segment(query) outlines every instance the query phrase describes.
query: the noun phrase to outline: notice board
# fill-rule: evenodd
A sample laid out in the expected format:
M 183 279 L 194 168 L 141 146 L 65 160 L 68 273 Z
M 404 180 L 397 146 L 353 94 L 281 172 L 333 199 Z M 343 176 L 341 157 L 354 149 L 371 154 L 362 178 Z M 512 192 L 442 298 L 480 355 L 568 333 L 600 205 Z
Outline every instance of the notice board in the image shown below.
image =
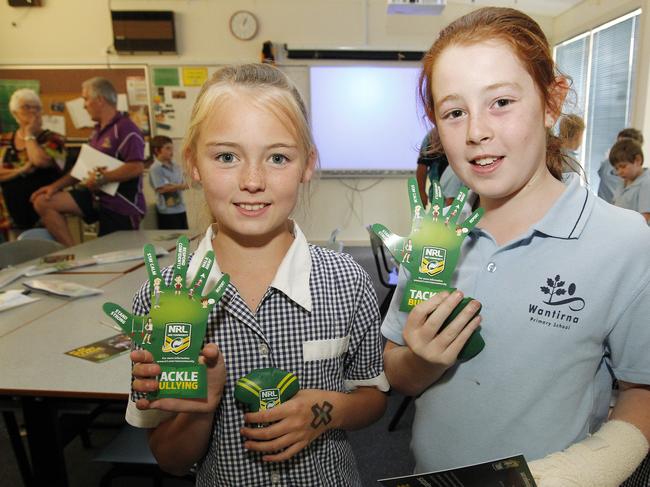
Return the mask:
M 121 108 L 125 108 L 134 121 L 147 136 L 150 132 L 149 117 L 149 98 L 146 66 L 116 66 L 109 68 L 105 66 L 86 66 L 82 67 L 68 66 L 0 67 L 0 106 L 4 111 L 0 112 L 0 131 L 5 132 L 15 130 L 15 122 L 8 109 L 9 98 L 15 89 L 23 87 L 33 88 L 40 94 L 43 107 L 43 116 L 50 116 L 63 126 L 66 138 L 71 141 L 88 139 L 92 129 L 88 127 L 75 127 L 65 102 L 81 97 L 81 83 L 90 78 L 98 76 L 103 77 L 111 81 L 120 95 Z

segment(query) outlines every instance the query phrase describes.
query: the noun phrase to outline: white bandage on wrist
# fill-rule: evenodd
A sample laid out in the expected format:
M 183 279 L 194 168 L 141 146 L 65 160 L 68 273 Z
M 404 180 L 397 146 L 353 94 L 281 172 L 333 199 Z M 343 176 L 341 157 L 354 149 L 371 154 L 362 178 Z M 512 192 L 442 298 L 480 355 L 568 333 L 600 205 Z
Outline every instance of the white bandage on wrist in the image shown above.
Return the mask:
M 595 434 L 582 441 L 572 445 L 564 451 L 551 454 L 542 459 L 531 462 L 529 466 L 538 487 L 617 487 L 631 475 L 646 456 L 649 446 L 644 434 L 632 424 L 618 420 L 607 421 Z

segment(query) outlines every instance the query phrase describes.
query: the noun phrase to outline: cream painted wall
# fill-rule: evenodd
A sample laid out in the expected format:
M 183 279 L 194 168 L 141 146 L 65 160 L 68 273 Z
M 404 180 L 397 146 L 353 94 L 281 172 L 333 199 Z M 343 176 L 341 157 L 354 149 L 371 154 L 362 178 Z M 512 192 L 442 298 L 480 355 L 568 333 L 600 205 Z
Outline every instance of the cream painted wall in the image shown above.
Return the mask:
M 250 61 L 258 59 L 262 41 L 269 39 L 275 42 L 322 47 L 339 47 L 343 46 L 400 49 L 426 49 L 440 28 L 472 9 L 465 5 L 447 5 L 442 16 L 387 16 L 385 0 L 110 0 L 44 0 L 44 7 L 30 9 L 9 7 L 6 1 L 0 2 L 0 64 L 57 64 L 106 62 L 106 48 L 113 42 L 108 5 L 115 10 L 175 10 L 179 54 L 159 56 L 108 56 L 111 63 L 193 64 Z M 234 11 L 247 8 L 257 15 L 260 21 L 260 29 L 256 39 L 248 42 L 236 41 L 229 32 L 228 19 Z M 545 29 L 552 28 L 552 19 L 545 17 L 535 17 Z
M 384 0 L 110 0 L 43 0 L 44 7 L 31 9 L 11 8 L 4 0 L 0 5 L 0 65 L 87 64 L 216 64 L 228 62 L 246 62 L 258 60 L 262 42 L 268 39 L 296 47 L 349 47 L 381 49 L 426 49 L 442 26 L 472 9 L 468 5 L 449 4 L 440 17 L 386 16 Z M 299 209 L 296 216 L 311 240 L 326 240 L 333 228 L 342 227 L 340 239 L 350 243 L 368 242 L 364 225 L 380 221 L 399 233 L 407 233 L 409 210 L 405 193 L 406 181 L 402 179 L 381 179 L 377 185 L 363 192 L 349 189 L 343 184 L 356 185 L 362 189 L 372 186 L 376 179 L 340 180 L 322 179 L 315 186 L 308 214 Z M 176 12 L 178 55 L 125 56 L 105 53 L 113 41 L 108 4 L 115 10 L 172 10 Z M 621 1 L 605 0 L 587 0 L 557 18 L 534 16 L 550 38 L 558 41 L 630 10 L 641 4 L 647 6 L 648 0 Z M 635 120 L 640 120 L 639 126 L 650 126 L 650 108 L 646 102 L 650 50 L 648 19 L 643 19 L 643 43 L 638 86 L 644 87 L 637 99 L 645 100 L 636 107 Z M 235 41 L 228 30 L 228 19 L 233 12 L 242 9 L 254 11 L 260 20 L 260 31 L 252 42 Z

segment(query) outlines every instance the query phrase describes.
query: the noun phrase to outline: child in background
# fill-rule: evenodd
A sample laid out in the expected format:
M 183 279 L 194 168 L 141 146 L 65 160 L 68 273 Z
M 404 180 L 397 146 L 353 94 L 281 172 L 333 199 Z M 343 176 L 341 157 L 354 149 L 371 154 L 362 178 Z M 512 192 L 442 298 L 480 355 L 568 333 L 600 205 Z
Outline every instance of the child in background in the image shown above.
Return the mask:
M 156 208 L 158 225 L 158 229 L 188 229 L 186 212 L 182 192 L 189 187 L 184 181 L 182 169 L 173 162 L 173 143 L 170 137 L 163 136 L 154 136 L 150 143 L 151 150 L 153 157 L 153 163 L 149 170 L 149 182 L 157 194 Z
M 643 166 L 644 157 L 641 145 L 631 139 L 622 139 L 614 144 L 609 153 L 609 160 L 618 175 L 623 181 L 623 187 L 619 188 L 614 195 L 612 203 L 617 206 L 639 212 L 645 218 L 646 222 L 650 222 L 650 174 Z
M 453 285 L 458 291 L 438 294 L 415 307 L 408 315 L 398 311 L 406 280 L 402 274 L 381 330 L 388 340 L 384 352 L 386 374 L 393 388 L 417 398 L 411 443 L 418 472 L 446 469 L 524 453 L 538 486 L 616 487 L 631 474 L 647 454 L 650 435 L 650 326 L 650 229 L 635 215 L 605 203 L 573 179 L 566 185 L 561 182 L 563 158 L 558 138 L 551 133 L 568 90 L 568 82 L 556 72 L 546 36 L 534 20 L 515 9 L 487 7 L 473 11 L 445 27 L 423 59 L 420 92 L 429 119 L 436 125 L 451 168 L 477 194 L 485 215 L 464 241 Z M 457 363 L 458 352 L 481 322 L 485 349 L 470 361 Z M 483 304 L 480 317 L 472 318 L 479 306 L 474 300 L 439 334 L 440 327 L 462 298 L 465 291 Z M 621 385 L 616 405 L 607 421 L 612 385 L 609 366 Z
M 598 188 L 598 196 L 602 198 L 609 203 L 612 203 L 614 194 L 624 185 L 621 178 L 616 175 L 616 172 L 610 163 L 608 157 L 602 161 L 598 170 L 598 174 L 600 181 Z M 643 134 L 637 129 L 630 127 L 621 130 L 617 135 L 617 141 L 624 139 L 633 139 L 643 146 Z
M 308 244 L 298 225 L 289 218 L 296 205 L 302 183 L 308 183 L 314 174 L 317 157 L 303 102 L 297 90 L 281 71 L 267 63 L 222 67 L 204 85 L 194 105 L 183 151 L 186 174 L 202 186 L 211 222 L 189 266 L 187 280 L 191 282 L 206 251 L 213 249 L 217 260 L 205 284 L 209 290 L 224 271 L 230 275 L 230 284 L 209 317 L 202 360 L 207 364 L 208 400 L 165 399 L 148 402 L 140 393 L 156 390 L 159 368 L 148 351 L 132 351 L 135 400 L 129 401 L 126 418 L 132 425 L 151 428 L 150 446 L 162 469 L 182 475 L 198 462 L 197 486 L 361 486 L 361 482 L 345 430 L 361 428 L 377 420 L 384 412 L 388 385 L 383 372 L 378 306 L 369 276 L 349 256 Z M 257 368 L 276 367 L 296 374 L 302 388 L 292 399 L 269 410 L 245 414 L 232 395 L 236 380 Z M 135 298 L 134 311 L 145 315 L 151 307 L 149 285 L 145 284 Z M 162 272 L 168 283 L 173 277 L 170 269 Z
M 561 149 L 566 156 L 563 167 L 563 173 L 582 173 L 579 149 L 582 143 L 585 126 L 584 120 L 578 114 L 569 114 L 561 117 L 559 123 L 559 128 L 558 133 L 561 143 Z
M 431 184 L 428 191 L 426 190 L 427 180 L 430 182 L 434 180 L 439 181 L 444 171 L 447 167 L 448 163 L 440 142 L 435 126 L 422 140 L 417 161 L 416 177 L 421 201 L 424 207 L 428 205 L 434 188 Z

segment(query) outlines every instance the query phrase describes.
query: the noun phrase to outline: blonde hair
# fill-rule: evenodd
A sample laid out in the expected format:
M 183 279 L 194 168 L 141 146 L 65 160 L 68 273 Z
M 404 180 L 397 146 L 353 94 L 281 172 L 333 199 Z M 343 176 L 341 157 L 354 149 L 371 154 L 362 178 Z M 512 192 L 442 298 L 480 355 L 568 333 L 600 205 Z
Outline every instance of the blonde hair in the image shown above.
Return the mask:
M 295 138 L 304 161 L 308 161 L 311 156 L 316 157 L 316 149 L 309 124 L 305 105 L 300 94 L 295 86 L 282 71 L 272 65 L 259 63 L 237 65 L 229 65 L 218 69 L 202 87 L 192 109 L 190 120 L 182 146 L 183 166 L 187 182 L 193 181 L 191 175 L 196 159 L 198 140 L 203 126 L 222 102 L 235 94 L 245 93 L 253 103 L 273 113 L 283 125 Z M 212 222 L 212 217 L 204 213 L 197 216 L 197 224 L 206 224 L 208 217 Z M 207 205 L 203 204 L 203 208 L 207 211 Z
M 562 141 L 570 141 L 583 132 L 585 128 L 585 124 L 583 119 L 579 115 L 573 114 L 568 114 L 560 117 L 559 127 L 559 131 L 558 135 Z

